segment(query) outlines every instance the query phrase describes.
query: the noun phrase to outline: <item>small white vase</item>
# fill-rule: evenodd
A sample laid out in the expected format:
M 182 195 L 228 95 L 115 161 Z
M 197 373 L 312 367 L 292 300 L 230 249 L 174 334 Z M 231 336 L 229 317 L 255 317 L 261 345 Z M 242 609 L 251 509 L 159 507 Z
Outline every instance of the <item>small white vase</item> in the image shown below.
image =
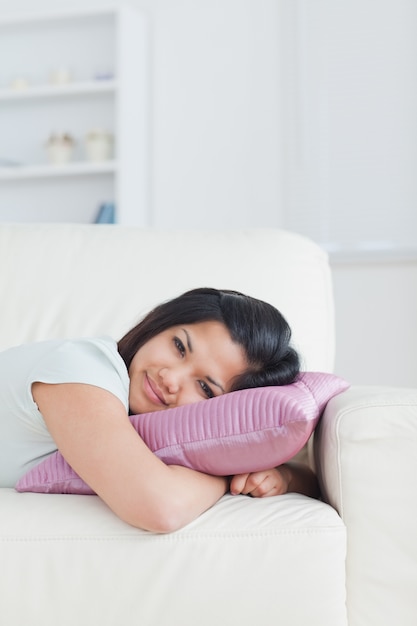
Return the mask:
M 110 159 L 112 154 L 112 135 L 104 131 L 96 130 L 98 131 L 92 131 L 88 133 L 85 139 L 85 148 L 87 160 L 94 162 L 104 161 Z

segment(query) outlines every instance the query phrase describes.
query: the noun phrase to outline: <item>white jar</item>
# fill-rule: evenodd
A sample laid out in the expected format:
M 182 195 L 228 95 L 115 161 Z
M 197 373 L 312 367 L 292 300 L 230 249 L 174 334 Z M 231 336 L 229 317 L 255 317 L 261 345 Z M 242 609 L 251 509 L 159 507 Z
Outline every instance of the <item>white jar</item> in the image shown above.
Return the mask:
M 72 80 L 72 73 L 70 69 L 65 67 L 57 67 L 51 71 L 49 79 L 50 84 L 58 86 L 65 85 L 69 84 Z
M 10 88 L 14 91 L 18 91 L 18 92 L 27 90 L 29 87 L 29 81 L 26 77 L 22 76 L 18 76 L 14 78 L 13 78 L 10 84 Z
M 88 133 L 85 138 L 85 148 L 87 160 L 95 162 L 104 161 L 110 159 L 112 154 L 112 149 L 113 139 L 111 134 L 101 130 L 95 130 Z

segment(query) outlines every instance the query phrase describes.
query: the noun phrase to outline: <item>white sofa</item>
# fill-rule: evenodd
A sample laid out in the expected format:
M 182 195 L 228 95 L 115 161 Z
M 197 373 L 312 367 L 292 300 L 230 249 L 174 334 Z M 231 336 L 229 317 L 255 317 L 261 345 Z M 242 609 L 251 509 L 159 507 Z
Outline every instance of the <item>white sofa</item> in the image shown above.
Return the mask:
M 158 535 L 136 529 L 120 521 L 96 496 L 21 494 L 11 489 L 0 489 L 0 623 L 6 626 L 236 626 L 415 626 L 417 617 L 417 499 L 415 492 L 417 469 L 417 390 L 370 388 L 352 388 L 330 401 L 310 447 L 322 485 L 325 503 L 294 494 L 264 499 L 227 496 L 187 527 L 169 535 Z M 55 225 L 1 225 L 0 230 L 0 350 L 19 343 L 53 337 L 108 334 L 118 338 L 153 305 L 195 286 L 231 287 L 270 301 L 283 311 L 293 328 L 294 340 L 304 359 L 304 370 L 333 370 L 334 336 L 331 278 L 327 257 L 315 244 L 297 235 L 277 230 L 222 232 L 160 232 L 111 226 Z

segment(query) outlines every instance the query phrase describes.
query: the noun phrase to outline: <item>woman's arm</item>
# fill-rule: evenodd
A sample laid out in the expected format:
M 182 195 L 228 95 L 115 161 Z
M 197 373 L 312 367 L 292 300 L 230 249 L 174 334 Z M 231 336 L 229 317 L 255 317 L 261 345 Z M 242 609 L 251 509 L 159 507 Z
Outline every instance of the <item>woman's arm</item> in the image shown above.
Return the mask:
M 235 495 L 238 494 L 247 494 L 256 497 L 262 497 L 280 495 L 289 492 L 297 492 L 315 498 L 320 498 L 320 493 L 317 478 L 313 471 L 306 465 L 294 462 L 288 462 L 276 468 L 257 472 L 236 475 L 231 479 L 230 486 L 230 492 Z
M 179 466 L 167 466 L 154 455 L 134 429 L 120 400 L 109 392 L 97 387 L 83 384 L 55 384 L 35 383 L 32 387 L 32 393 L 51 435 L 65 459 L 86 483 L 98 494 L 119 517 L 133 526 L 156 532 L 170 532 L 180 528 L 195 518 L 215 503 L 228 490 L 228 481 L 224 478 L 211 476 Z

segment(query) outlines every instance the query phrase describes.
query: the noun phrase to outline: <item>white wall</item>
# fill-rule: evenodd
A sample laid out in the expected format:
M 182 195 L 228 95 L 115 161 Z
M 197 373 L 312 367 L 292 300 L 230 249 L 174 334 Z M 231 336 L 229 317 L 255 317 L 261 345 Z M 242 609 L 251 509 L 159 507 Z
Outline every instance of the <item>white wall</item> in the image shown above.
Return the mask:
M 277 38 L 277 5 L 273 0 L 263 0 L 260 4 L 249 0 L 189 0 L 180 2 L 156 2 L 154 8 L 154 101 L 153 105 L 154 139 L 154 226 L 173 227 L 180 225 L 211 227 L 255 226 L 259 224 L 279 225 L 280 190 L 276 174 L 280 169 L 279 60 L 279 48 Z
M 286 181 L 292 145 L 287 126 L 289 104 L 282 87 L 290 78 L 283 45 L 292 45 L 281 19 L 298 0 L 136 0 L 135 4 L 149 14 L 151 25 L 151 204 L 154 227 L 218 228 L 222 227 L 283 226 L 288 200 Z M 417 386 L 417 302 L 417 263 L 383 262 L 333 263 L 337 317 L 337 355 L 336 370 L 353 382 Z M 7 12 L 68 8 L 67 0 L 0 0 L 0 11 Z M 404 7 L 412 0 L 361 0 L 367 7 L 368 16 L 382 7 L 390 7 L 398 20 L 405 19 Z M 306 0 L 326 14 L 326 2 L 346 7 L 349 1 L 320 0 L 316 3 Z M 71 7 L 85 6 L 85 1 L 73 0 Z M 92 0 L 91 5 L 107 5 L 106 0 Z M 379 173 L 389 177 L 389 170 Z M 391 127 L 387 119 L 387 133 Z M 361 20 L 360 9 L 356 19 Z
M 289 102 L 286 118 L 292 123 L 286 134 L 290 148 L 286 154 L 288 177 L 285 202 L 286 222 L 291 227 L 316 238 L 334 250 L 354 252 L 414 248 L 417 256 L 417 179 L 416 174 L 417 152 L 417 3 L 413 0 L 348 0 L 335 2 L 331 0 L 296 0 L 280 3 L 287 9 L 282 18 L 290 30 L 284 49 L 288 51 L 287 76 L 282 88 Z
M 394 261 L 333 263 L 333 272 L 336 312 L 336 372 L 345 377 L 352 383 L 359 384 L 417 387 L 417 260 Z
M 288 27 L 284 49 L 287 53 L 283 90 L 287 102 L 285 116 L 288 121 L 288 131 L 283 133 L 288 147 L 283 161 L 288 175 L 284 187 L 284 223 L 294 229 L 314 237 L 331 249 L 336 303 L 337 353 L 336 370 L 353 382 L 417 386 L 417 116 L 417 3 L 413 0 L 301 0 L 283 1 L 281 17 Z

